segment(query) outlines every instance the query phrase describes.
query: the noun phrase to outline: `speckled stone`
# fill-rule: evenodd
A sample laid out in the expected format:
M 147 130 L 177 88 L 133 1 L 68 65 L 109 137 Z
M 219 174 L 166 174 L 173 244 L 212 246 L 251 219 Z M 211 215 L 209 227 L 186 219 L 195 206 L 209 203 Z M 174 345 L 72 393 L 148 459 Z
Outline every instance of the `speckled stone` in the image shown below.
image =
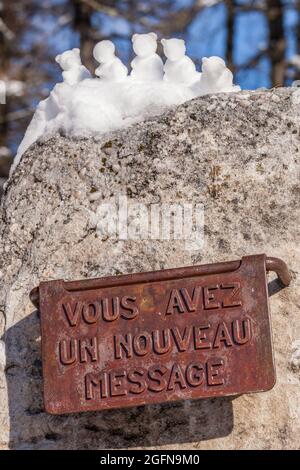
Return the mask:
M 0 335 L 3 341 L 0 345 L 0 448 L 29 449 L 93 449 L 132 448 L 201 449 L 299 449 L 300 421 L 300 373 L 299 364 L 300 316 L 299 285 L 300 237 L 299 233 L 300 203 L 299 151 L 300 147 L 300 90 L 290 88 L 202 97 L 186 103 L 158 117 L 109 135 L 76 141 L 58 135 L 35 144 L 25 154 L 5 189 L 0 217 Z M 241 396 L 237 398 L 193 401 L 66 416 L 50 416 L 43 411 L 39 318 L 28 297 L 30 290 L 42 280 L 58 278 L 71 279 L 144 271 L 217 261 L 237 259 L 244 255 L 261 252 L 283 258 L 291 268 L 293 279 L 291 287 L 271 294 L 270 301 L 277 372 L 277 384 L 270 392 Z M 183 202 L 203 203 L 205 211 L 204 248 L 197 251 L 187 250 L 183 241 L 119 240 L 98 237 L 94 215 L 101 201 L 109 201 L 120 194 L 125 194 L 132 200 L 146 203 Z

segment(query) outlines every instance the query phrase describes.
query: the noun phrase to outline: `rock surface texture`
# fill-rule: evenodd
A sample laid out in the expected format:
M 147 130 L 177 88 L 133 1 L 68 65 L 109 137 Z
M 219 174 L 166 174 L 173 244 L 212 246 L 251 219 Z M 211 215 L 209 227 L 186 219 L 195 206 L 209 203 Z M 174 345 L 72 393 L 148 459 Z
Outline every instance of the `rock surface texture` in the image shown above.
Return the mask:
M 291 88 L 202 97 L 186 103 L 156 118 L 127 129 L 96 139 L 73 141 L 58 135 L 45 142 L 38 142 L 27 151 L 9 182 L 3 196 L 0 226 L 0 265 L 1 275 L 0 298 L 0 448 L 27 449 L 70 449 L 155 448 L 178 449 L 299 449 L 300 421 L 300 368 L 299 364 L 300 316 L 299 282 L 300 246 L 299 224 L 300 218 L 300 90 Z M 270 301 L 277 375 L 277 382 L 272 391 L 230 399 L 200 400 L 65 416 L 50 416 L 43 411 L 39 318 L 27 295 L 40 281 L 57 278 L 72 279 L 145 271 L 218 261 L 238 259 L 244 255 L 262 252 L 283 258 L 291 269 L 293 280 L 289 288 L 271 292 Z M 129 199 L 147 203 L 184 201 L 205 204 L 204 248 L 195 252 L 187 250 L 184 241 L 119 240 L 98 236 L 93 215 L 101 202 L 111 200 L 120 194 L 127 194 Z

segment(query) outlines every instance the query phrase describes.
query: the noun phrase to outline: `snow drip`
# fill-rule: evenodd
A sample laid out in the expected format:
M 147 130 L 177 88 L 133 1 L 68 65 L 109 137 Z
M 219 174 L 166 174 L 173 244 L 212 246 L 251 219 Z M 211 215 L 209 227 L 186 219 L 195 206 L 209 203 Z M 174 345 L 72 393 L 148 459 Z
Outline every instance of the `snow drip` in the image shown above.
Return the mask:
M 93 78 L 87 69 L 81 62 L 79 49 L 68 50 L 55 58 L 62 69 L 63 82 L 56 84 L 49 97 L 39 103 L 32 120 L 19 147 L 11 172 L 14 170 L 27 148 L 42 136 L 47 138 L 59 132 L 72 137 L 81 138 L 95 136 L 140 122 L 149 117 L 160 114 L 170 106 L 177 105 L 196 97 L 210 93 L 239 91 L 241 87 L 233 85 L 233 74 L 226 66 L 224 60 L 218 57 L 202 58 L 202 72 L 198 72 L 194 63 L 186 54 L 185 40 L 173 38 L 161 40 L 166 58 L 165 64 L 157 53 L 157 37 L 155 33 L 146 34 L 133 34 L 132 39 L 133 49 L 136 55 L 131 64 L 132 69 L 129 75 L 127 68 L 115 54 L 115 46 L 111 41 L 105 40 L 95 45 L 93 53 L 95 59 L 100 64 L 95 71 L 96 78 Z

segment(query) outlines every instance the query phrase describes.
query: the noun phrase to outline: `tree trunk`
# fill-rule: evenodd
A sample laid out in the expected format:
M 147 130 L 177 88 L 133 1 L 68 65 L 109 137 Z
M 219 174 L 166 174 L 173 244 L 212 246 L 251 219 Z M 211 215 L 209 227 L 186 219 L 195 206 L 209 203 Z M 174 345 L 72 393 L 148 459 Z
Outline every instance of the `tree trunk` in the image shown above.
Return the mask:
M 82 61 L 87 68 L 93 73 L 95 66 L 93 59 L 92 51 L 94 46 L 94 41 L 92 37 L 92 29 L 91 18 L 93 10 L 89 6 L 84 4 L 79 0 L 73 0 L 74 10 L 74 21 L 73 19 L 74 29 L 79 33 L 80 39 L 80 43 L 81 57 Z
M 226 50 L 226 62 L 229 69 L 233 71 L 234 69 L 234 59 L 233 55 L 234 51 L 233 52 L 234 44 L 234 37 L 235 21 L 235 17 L 234 6 L 235 8 L 234 0 L 226 0 L 227 15 L 226 24 L 227 33 Z
M 272 86 L 284 86 L 286 65 L 285 58 L 285 49 L 286 45 L 284 33 L 283 15 L 284 9 L 281 0 L 267 0 L 267 15 L 269 27 L 269 55 L 271 63 L 271 76 Z

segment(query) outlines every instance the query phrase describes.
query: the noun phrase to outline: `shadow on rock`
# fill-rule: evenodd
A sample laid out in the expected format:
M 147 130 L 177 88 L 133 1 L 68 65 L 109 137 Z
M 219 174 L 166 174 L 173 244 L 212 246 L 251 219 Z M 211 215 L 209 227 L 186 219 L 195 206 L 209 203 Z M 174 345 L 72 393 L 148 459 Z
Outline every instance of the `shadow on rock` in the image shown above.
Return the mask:
M 6 372 L 8 388 L 10 423 L 10 448 L 15 449 L 110 449 L 115 448 L 150 447 L 188 443 L 192 444 L 204 440 L 227 436 L 233 429 L 233 411 L 231 399 L 225 398 L 183 401 L 154 405 L 150 405 L 124 409 L 56 416 L 45 413 L 43 408 L 42 379 L 42 371 L 39 312 L 34 310 L 30 315 L 7 330 L 5 338 L 7 363 Z

